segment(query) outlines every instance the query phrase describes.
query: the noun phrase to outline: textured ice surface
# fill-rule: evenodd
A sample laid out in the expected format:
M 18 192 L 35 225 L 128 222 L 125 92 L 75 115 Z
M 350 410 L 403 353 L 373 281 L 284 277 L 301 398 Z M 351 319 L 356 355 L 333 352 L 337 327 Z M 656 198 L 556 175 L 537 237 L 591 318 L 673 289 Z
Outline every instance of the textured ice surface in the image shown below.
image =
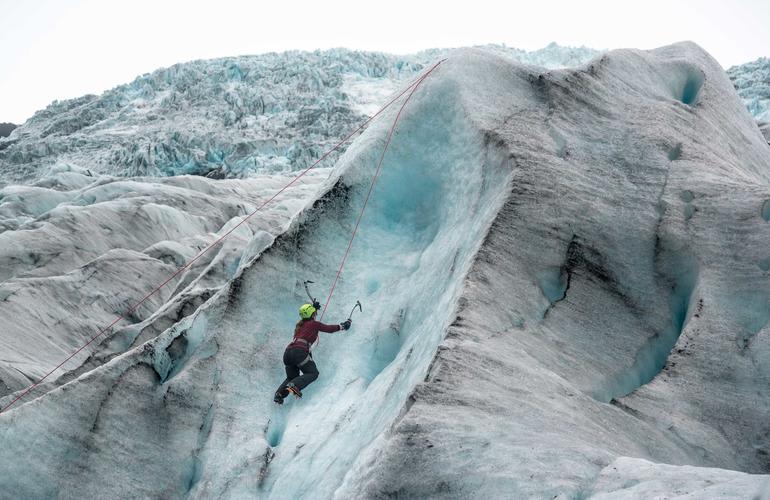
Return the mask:
M 400 419 L 361 456 L 336 493 L 339 498 L 384 497 L 574 498 L 605 491 L 597 475 L 618 457 L 629 456 L 657 462 L 763 473 L 768 472 L 768 347 L 766 333 L 769 288 L 765 263 L 770 234 L 761 213 L 770 178 L 770 151 L 718 64 L 691 43 L 650 51 L 614 51 L 578 70 L 545 72 L 519 67 L 475 51 L 455 55 L 442 68 L 444 77 L 460 81 L 457 100 L 479 130 L 487 131 L 489 144 L 507 151 L 513 175 L 505 204 L 497 215 L 468 276 L 457 314 L 424 382 L 416 387 Z M 663 491 L 703 498 L 703 485 L 669 478 Z M 732 492 L 758 491 L 766 478 L 742 475 L 743 487 Z M 698 473 L 717 483 L 725 474 L 706 468 Z M 644 467 L 626 477 L 629 485 Z
M 0 415 L 0 490 L 20 497 L 305 498 L 607 498 L 644 498 L 655 495 L 701 498 L 759 494 L 767 479 L 770 438 L 768 228 L 765 205 L 770 198 L 770 150 L 720 66 L 697 46 L 685 43 L 650 51 L 613 51 L 577 69 L 551 71 L 517 63 L 495 49 L 456 51 L 424 82 L 403 114 L 349 260 L 324 321 L 342 321 L 357 298 L 365 304 L 350 332 L 323 336 L 314 353 L 321 375 L 301 399 L 276 408 L 270 396 L 283 377 L 280 354 L 290 337 L 298 305 L 305 301 L 301 280 L 312 279 L 323 298 L 349 238 L 396 108 L 380 116 L 347 150 L 331 172 L 320 172 L 253 222 L 144 311 L 95 348 L 89 357 Z M 1 336 L 12 358 L 3 377 L 14 390 L 25 385 L 13 373 L 49 368 L 60 336 L 72 345 L 84 334 L 74 326 L 59 327 L 67 312 L 81 307 L 96 315 L 121 309 L 122 289 L 108 284 L 122 262 L 128 286 L 142 288 L 243 217 L 237 202 L 253 205 L 287 180 L 273 175 L 220 181 L 191 176 L 144 180 L 115 178 L 76 168 L 57 167 L 52 175 L 30 185 L 5 187 L 0 202 L 9 245 L 24 242 L 6 256 L 0 308 L 21 307 L 43 327 L 32 336 L 40 358 L 14 334 Z M 390 89 L 362 74 L 343 79 L 359 112 Z M 45 254 L 55 248 L 66 249 L 67 267 Z M 40 308 L 38 297 L 51 297 L 61 308 Z
M 5 137 L 7 137 L 17 126 L 17 125 L 10 123 L 0 123 L 0 138 Z
M 0 363 L 0 395 L 27 387 L 196 255 L 203 248 L 257 207 L 291 178 L 283 175 L 257 176 L 243 180 L 215 181 L 201 177 L 133 178 L 131 179 L 91 176 L 76 168 L 58 168 L 54 174 L 31 186 L 9 186 L 0 190 L 0 323 L 2 324 L 3 361 Z M 234 275 L 241 261 L 256 251 L 246 245 L 261 243 L 263 248 L 283 230 L 328 173 L 328 168 L 310 172 L 296 185 L 290 196 L 282 196 L 134 311 L 106 346 L 107 354 L 102 354 L 98 341 L 72 362 L 75 367 L 95 351 L 99 357 L 144 341 L 152 330 L 162 330 L 191 312 Z
M 759 126 L 760 130 L 767 141 L 769 145 L 770 143 L 770 122 L 759 122 Z
M 770 496 L 770 478 L 758 481 L 756 477 L 743 473 L 734 471 L 686 466 L 677 466 L 651 463 L 645 460 L 624 457 L 616 460 L 602 470 L 593 488 L 588 497 L 595 500 L 644 499 L 661 498 L 672 499 L 744 499 L 767 500 Z
M 390 92 L 425 68 L 427 64 L 450 52 L 438 49 L 406 56 L 338 50 L 311 52 L 292 52 L 189 62 L 154 71 L 99 95 L 53 103 L 36 114 L 6 140 L 0 140 L 0 184 L 33 181 L 46 174 L 48 167 L 61 163 L 74 164 L 98 173 L 123 176 L 196 174 L 217 177 L 241 177 L 256 173 L 285 172 L 304 167 L 362 122 L 365 115 L 376 111 Z M 597 53 L 592 49 L 561 47 L 554 44 L 533 53 L 494 45 L 489 49 L 527 63 L 551 67 L 575 65 L 586 61 Z
M 770 59 L 766 58 L 761 58 L 752 62 L 730 68 L 728 73 L 739 94 L 743 99 L 750 112 L 759 120 L 770 121 Z

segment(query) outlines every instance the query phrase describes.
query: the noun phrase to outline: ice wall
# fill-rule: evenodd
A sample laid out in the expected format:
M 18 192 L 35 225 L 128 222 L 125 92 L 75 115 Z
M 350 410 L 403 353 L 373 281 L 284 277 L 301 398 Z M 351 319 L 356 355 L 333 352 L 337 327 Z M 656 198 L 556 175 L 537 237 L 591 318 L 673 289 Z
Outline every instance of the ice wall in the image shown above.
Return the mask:
M 650 51 L 613 51 L 579 69 L 547 72 L 511 65 L 487 54 L 466 51 L 446 61 L 446 74 L 462 82 L 458 97 L 477 129 L 494 131 L 494 143 L 508 152 L 514 166 L 510 190 L 473 265 L 459 302 L 461 307 L 424 380 L 414 390 L 404 413 L 375 446 L 360 457 L 336 497 L 479 498 L 582 498 L 605 493 L 621 499 L 654 491 L 643 461 L 768 473 L 768 460 L 767 306 L 770 295 L 765 258 L 770 236 L 762 211 L 770 183 L 770 149 L 718 64 L 694 44 L 685 43 Z M 668 494 L 708 495 L 686 469 L 671 468 L 658 484 Z M 767 477 L 737 475 L 733 498 L 745 487 L 756 493 Z M 724 470 L 697 469 L 719 491 L 730 491 Z M 615 465 L 618 456 L 644 459 Z
M 451 106 L 438 106 L 454 93 L 451 87 L 427 81 L 401 120 L 372 201 L 325 320 L 341 321 L 357 298 L 364 304 L 364 314 L 357 318 L 349 334 L 324 337 L 315 354 L 322 378 L 305 392 L 306 399 L 272 412 L 266 430 L 269 459 L 259 490 L 274 498 L 328 497 L 336 490 L 358 453 L 383 432 L 397 415 L 413 385 L 424 376 L 437 345 L 451 320 L 462 277 L 501 198 L 508 171 L 504 157 L 486 153 L 481 137 L 468 126 L 461 111 Z M 272 348 L 268 352 L 280 352 L 294 323 L 296 304 L 303 300 L 299 282 L 307 276 L 320 283 L 330 283 L 368 186 L 382 141 L 379 129 L 374 129 L 343 159 L 343 175 L 322 208 L 303 223 L 297 247 L 288 238 L 261 259 L 260 269 L 242 281 L 243 296 L 234 306 L 238 312 L 259 303 L 259 311 L 249 315 L 233 314 L 219 331 L 251 329 Z M 269 368 L 257 387 L 271 387 L 281 380 L 282 368 L 273 354 L 259 358 Z M 254 484 L 246 478 L 236 479 L 245 495 Z M 277 283 L 273 288 L 259 287 L 264 282 Z M 265 399 L 262 389 L 253 397 Z M 430 112 L 431 120 L 417 119 Z M 201 480 L 201 491 L 205 491 L 205 479 Z
M 275 409 L 271 394 L 284 375 L 279 355 L 291 337 L 297 307 L 304 300 L 300 282 L 310 277 L 319 284 L 331 283 L 374 171 L 396 108 L 372 125 L 347 153 L 330 180 L 325 194 L 252 265 L 247 265 L 228 289 L 215 295 L 195 313 L 155 339 L 38 400 L 43 414 L 79 398 L 102 398 L 95 418 L 93 402 L 74 414 L 53 444 L 48 461 L 33 467 L 40 472 L 71 455 L 70 470 L 84 470 L 73 483 L 69 472 L 49 483 L 31 485 L 11 474 L 3 486 L 32 494 L 95 494 L 100 489 L 100 476 L 123 461 L 120 445 L 136 450 L 145 439 L 156 443 L 179 443 L 170 454 L 151 447 L 142 452 L 146 464 L 127 469 L 108 491 L 162 492 L 170 496 L 264 496 L 277 498 L 330 497 L 345 477 L 351 464 L 396 418 L 414 384 L 423 377 L 453 314 L 464 276 L 502 199 L 510 172 L 507 156 L 487 145 L 488 138 L 470 125 L 462 108 L 446 105 L 457 93 L 456 84 L 438 76 L 421 86 L 402 116 L 387 155 L 380 178 L 325 321 L 341 321 L 358 298 L 365 306 L 348 334 L 325 337 L 314 353 L 323 376 L 305 392 L 305 399 Z M 14 422 L 5 436 L 6 453 L 14 453 L 37 437 L 31 427 L 47 425 L 25 415 L 28 404 L 4 417 Z M 152 432 L 132 426 L 126 419 L 146 422 Z M 97 373 L 102 396 L 93 396 L 93 379 Z M 78 395 L 64 399 L 71 386 Z M 141 479 L 142 487 L 130 484 Z M 77 436 L 88 436 L 85 444 Z

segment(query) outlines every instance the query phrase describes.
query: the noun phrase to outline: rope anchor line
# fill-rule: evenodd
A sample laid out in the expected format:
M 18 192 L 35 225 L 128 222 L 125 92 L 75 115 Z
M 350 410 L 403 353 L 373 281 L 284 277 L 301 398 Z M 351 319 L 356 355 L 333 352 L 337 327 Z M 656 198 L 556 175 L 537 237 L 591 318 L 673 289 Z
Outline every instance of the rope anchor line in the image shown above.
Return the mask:
M 423 75 L 417 81 L 402 104 L 390 128 L 385 145 L 379 158 L 376 169 L 360 212 L 357 219 L 350 239 L 329 293 L 321 314 L 321 321 L 327 309 L 349 254 L 363 216 L 377 180 L 379 176 L 385 155 L 391 142 L 394 131 L 404 109 L 417 89 L 422 83 L 445 59 L 438 62 Z

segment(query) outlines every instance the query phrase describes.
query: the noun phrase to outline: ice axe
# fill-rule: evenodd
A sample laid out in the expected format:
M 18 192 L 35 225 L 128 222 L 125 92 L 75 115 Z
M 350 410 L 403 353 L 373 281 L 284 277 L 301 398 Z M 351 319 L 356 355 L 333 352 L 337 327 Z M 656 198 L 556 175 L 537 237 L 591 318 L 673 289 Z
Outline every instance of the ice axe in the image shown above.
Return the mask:
M 355 305 L 353 307 L 348 318 L 348 320 L 352 320 L 352 315 L 356 308 L 358 308 L 361 313 L 362 311 L 362 307 L 360 301 L 357 300 Z
M 308 280 L 307 280 L 303 282 L 304 287 L 307 295 L 313 304 L 317 303 L 317 299 L 313 297 L 309 291 L 308 284 L 312 284 L 315 282 Z

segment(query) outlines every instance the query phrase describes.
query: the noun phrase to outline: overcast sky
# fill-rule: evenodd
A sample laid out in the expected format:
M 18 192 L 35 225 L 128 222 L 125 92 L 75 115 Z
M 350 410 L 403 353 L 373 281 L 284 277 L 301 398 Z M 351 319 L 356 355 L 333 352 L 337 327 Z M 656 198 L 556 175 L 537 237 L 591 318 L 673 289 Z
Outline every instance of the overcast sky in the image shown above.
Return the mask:
M 420 49 L 498 43 L 529 50 L 540 48 L 553 41 L 565 45 L 611 48 L 630 47 L 647 49 L 682 40 L 693 40 L 710 52 L 725 68 L 770 54 L 770 0 L 742 0 L 727 2 L 712 0 L 638 0 L 634 2 L 560 0 L 433 2 L 414 0 L 347 1 L 299 0 L 243 1 L 227 0 L 130 0 L 0 0 L 0 121 L 22 122 L 54 100 L 101 92 L 158 68 L 196 59 L 298 49 L 307 50 L 341 47 L 409 54 Z

